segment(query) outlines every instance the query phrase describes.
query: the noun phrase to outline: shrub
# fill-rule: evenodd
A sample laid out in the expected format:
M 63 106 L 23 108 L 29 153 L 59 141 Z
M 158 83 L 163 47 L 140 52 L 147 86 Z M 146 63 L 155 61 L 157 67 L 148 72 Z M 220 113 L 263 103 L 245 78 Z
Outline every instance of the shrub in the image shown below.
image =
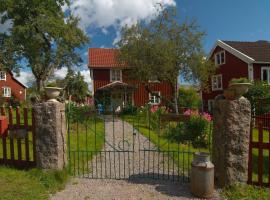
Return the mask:
M 158 105 L 147 105 L 145 106 L 144 106 L 139 109 L 138 110 L 140 118 L 148 125 L 149 124 L 151 130 L 155 130 L 159 128 L 160 115 L 168 113 L 170 111 L 163 106 L 159 107 Z
M 247 78 L 243 77 L 239 78 L 234 78 L 230 80 L 230 84 L 237 83 L 250 83 L 250 82 Z
M 199 107 L 201 104 L 201 99 L 200 97 L 194 88 L 188 88 L 180 87 L 179 90 L 179 98 L 178 96 L 179 107 L 192 108 L 199 108 Z
M 66 104 L 66 108 L 68 116 L 69 119 L 71 123 L 79 122 L 80 123 L 86 123 L 89 119 L 92 113 L 95 111 L 94 106 L 85 105 L 77 106 L 77 105 L 73 103 L 68 103 L 70 104 Z
M 123 114 L 131 114 L 136 113 L 137 109 L 137 107 L 133 106 L 130 104 L 129 104 L 123 108 L 122 113 Z
M 189 140 L 188 135 L 185 131 L 185 126 L 184 122 L 178 122 L 180 123 L 172 122 L 165 126 L 164 131 L 165 136 L 169 141 L 173 141 L 179 143 L 185 143 Z
M 270 111 L 270 109 L 261 105 L 257 105 L 259 104 L 261 99 L 268 99 L 268 103 L 270 100 L 270 94 L 269 85 L 261 81 L 257 81 L 251 86 L 246 94 L 243 95 L 249 100 L 251 104 L 252 110 L 256 112 L 256 115 L 265 113 Z
M 209 129 L 211 121 L 211 116 L 207 113 L 199 113 L 198 111 L 189 109 L 185 111 L 184 115 L 189 116 L 189 120 L 175 124 L 176 123 L 171 123 L 165 127 L 165 137 L 172 141 L 178 142 L 185 143 L 188 141 L 190 141 L 194 147 L 207 147 L 208 141 L 208 135 L 210 131 Z

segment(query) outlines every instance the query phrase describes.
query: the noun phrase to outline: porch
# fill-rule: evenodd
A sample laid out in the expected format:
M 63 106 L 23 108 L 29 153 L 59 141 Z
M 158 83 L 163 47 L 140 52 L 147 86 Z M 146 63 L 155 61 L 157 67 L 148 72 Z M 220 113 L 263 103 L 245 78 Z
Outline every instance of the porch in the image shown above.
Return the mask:
M 95 101 L 96 105 L 102 105 L 104 109 L 104 111 L 115 112 L 121 112 L 125 107 L 129 106 L 133 106 L 134 104 L 133 94 L 134 94 L 135 87 L 126 83 L 118 81 L 115 81 L 97 89 L 95 96 Z

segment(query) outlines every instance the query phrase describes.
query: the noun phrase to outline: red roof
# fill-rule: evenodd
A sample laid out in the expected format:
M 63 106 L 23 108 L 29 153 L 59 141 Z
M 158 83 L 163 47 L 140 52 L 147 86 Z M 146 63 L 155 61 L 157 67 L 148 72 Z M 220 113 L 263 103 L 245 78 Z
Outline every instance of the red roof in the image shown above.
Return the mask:
M 121 67 L 125 66 L 125 64 L 119 62 L 117 57 L 119 53 L 119 50 L 117 49 L 98 48 L 89 48 L 88 53 L 89 57 L 88 58 L 89 67 L 92 68 L 108 68 Z

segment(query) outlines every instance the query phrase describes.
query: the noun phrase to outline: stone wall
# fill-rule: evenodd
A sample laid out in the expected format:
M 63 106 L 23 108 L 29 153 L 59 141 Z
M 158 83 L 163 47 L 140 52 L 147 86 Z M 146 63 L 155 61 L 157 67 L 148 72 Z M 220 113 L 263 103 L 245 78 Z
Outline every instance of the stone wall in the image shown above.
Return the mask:
M 249 141 L 250 133 L 251 107 L 249 101 L 242 97 L 240 99 L 234 100 L 226 100 L 222 99 L 218 100 L 215 100 L 214 107 L 214 111 L 213 118 L 214 122 L 213 139 L 213 162 L 215 166 L 215 182 L 218 187 L 222 187 L 236 182 L 247 182 L 248 162 Z
M 65 109 L 65 105 L 59 102 L 55 102 L 49 101 L 48 102 L 40 103 L 35 105 L 33 110 L 34 110 L 35 125 L 36 143 L 36 157 L 37 167 L 44 169 L 62 169 L 66 166 L 67 162 L 66 153 L 67 148 L 66 147 L 66 130 Z

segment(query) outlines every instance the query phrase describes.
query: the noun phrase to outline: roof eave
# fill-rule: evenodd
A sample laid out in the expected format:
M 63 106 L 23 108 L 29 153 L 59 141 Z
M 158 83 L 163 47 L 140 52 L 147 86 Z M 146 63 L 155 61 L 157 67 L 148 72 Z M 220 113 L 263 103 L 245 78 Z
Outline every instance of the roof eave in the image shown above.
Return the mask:
M 254 63 L 255 61 L 254 59 L 243 53 L 227 44 L 220 40 L 217 40 L 215 44 L 211 50 L 207 57 L 207 61 L 208 60 L 212 57 L 212 55 L 217 46 L 219 46 L 225 50 L 231 53 L 243 61 L 247 63 Z

